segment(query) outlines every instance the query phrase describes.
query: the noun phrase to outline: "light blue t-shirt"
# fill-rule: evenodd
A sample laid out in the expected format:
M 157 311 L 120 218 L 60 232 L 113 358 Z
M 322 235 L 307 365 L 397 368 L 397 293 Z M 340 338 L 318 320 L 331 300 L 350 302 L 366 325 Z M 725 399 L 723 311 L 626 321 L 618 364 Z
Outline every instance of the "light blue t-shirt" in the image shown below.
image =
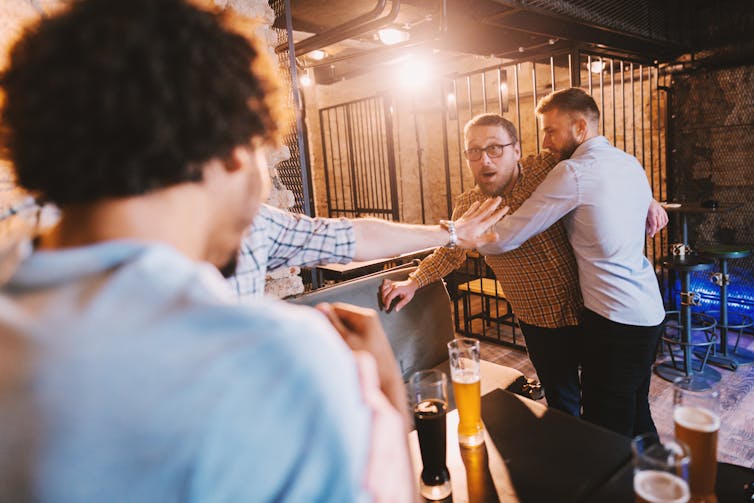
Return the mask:
M 228 501 L 349 502 L 369 500 L 362 487 L 369 445 L 370 413 L 360 397 L 356 367 L 350 351 L 324 317 L 310 309 L 263 298 L 245 306 L 233 305 L 222 277 L 208 264 L 195 263 L 167 246 L 122 241 L 52 252 L 35 252 L 0 291 L 0 332 L 17 334 L 30 344 L 31 403 L 34 410 L 27 419 L 35 431 L 30 481 L 35 500 L 46 502 L 102 501 L 113 502 Z
M 505 217 L 494 226 L 501 239 L 495 243 L 480 247 L 480 252 L 486 255 L 500 253 L 514 249 L 563 218 L 578 265 L 579 279 L 585 307 L 610 320 L 627 325 L 652 326 L 660 324 L 665 315 L 657 279 L 653 267 L 644 254 L 646 216 L 652 197 L 646 175 L 636 158 L 612 146 L 604 136 L 596 136 L 582 143 L 569 159 L 560 162 L 524 204 L 513 214 Z

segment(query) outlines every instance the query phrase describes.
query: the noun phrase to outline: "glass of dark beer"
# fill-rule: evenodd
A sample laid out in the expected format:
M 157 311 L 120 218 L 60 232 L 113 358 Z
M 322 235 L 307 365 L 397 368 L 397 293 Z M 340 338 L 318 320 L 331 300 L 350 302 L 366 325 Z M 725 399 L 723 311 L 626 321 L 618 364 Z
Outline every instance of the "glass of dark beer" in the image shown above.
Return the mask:
M 446 465 L 446 416 L 448 409 L 447 386 L 447 377 L 441 370 L 425 370 L 414 373 L 411 377 L 409 383 L 410 396 L 415 425 L 417 432 L 423 466 L 420 481 L 421 495 L 430 500 L 440 500 L 449 496 L 451 492 L 450 474 Z
M 690 459 L 689 448 L 681 442 L 671 440 L 661 441 L 656 433 L 646 433 L 636 437 L 631 441 L 634 464 L 634 490 L 636 503 L 689 503 L 690 493 L 688 482 L 689 464 Z
M 715 492 L 717 469 L 717 453 L 718 433 L 721 425 L 719 395 L 717 388 L 700 376 L 679 377 L 674 383 L 674 405 L 673 416 L 675 428 L 675 436 L 689 446 L 691 457 L 690 479 L 691 501 L 695 503 L 717 503 Z

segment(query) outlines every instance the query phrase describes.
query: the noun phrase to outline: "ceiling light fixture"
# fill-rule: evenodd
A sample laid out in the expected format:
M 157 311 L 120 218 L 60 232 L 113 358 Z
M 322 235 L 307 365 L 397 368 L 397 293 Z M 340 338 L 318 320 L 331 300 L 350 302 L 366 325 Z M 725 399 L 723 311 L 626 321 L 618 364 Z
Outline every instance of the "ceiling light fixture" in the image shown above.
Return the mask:
M 589 69 L 591 73 L 599 74 L 600 73 L 604 70 L 606 66 L 606 62 L 603 60 L 592 60 L 589 66 Z
M 409 32 L 395 28 L 385 28 L 378 31 L 378 37 L 381 42 L 386 45 L 394 45 L 403 42 L 408 41 L 410 37 Z
M 323 50 L 315 50 L 308 53 L 309 58 L 316 61 L 320 61 L 326 57 L 327 53 Z

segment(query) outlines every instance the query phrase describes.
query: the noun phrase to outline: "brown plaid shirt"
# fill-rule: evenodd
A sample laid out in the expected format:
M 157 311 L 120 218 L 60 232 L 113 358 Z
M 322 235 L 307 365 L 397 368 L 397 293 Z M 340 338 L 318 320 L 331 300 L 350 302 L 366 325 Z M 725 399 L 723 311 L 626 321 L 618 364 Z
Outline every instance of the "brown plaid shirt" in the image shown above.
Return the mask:
M 583 303 L 579 287 L 576 262 L 562 220 L 543 232 L 531 238 L 516 249 L 502 254 L 487 256 L 486 261 L 494 272 L 516 316 L 526 323 L 542 327 L 555 328 L 577 324 Z M 502 198 L 502 204 L 510 206 L 510 213 L 516 211 L 538 186 L 557 163 L 557 159 L 546 151 L 536 156 L 531 156 L 521 161 L 521 173 L 512 191 Z M 465 259 L 465 250 L 440 248 L 423 261 L 412 277 L 422 286 L 442 278 L 461 265 Z M 474 202 L 488 199 L 477 187 L 458 195 L 452 218 L 458 219 Z

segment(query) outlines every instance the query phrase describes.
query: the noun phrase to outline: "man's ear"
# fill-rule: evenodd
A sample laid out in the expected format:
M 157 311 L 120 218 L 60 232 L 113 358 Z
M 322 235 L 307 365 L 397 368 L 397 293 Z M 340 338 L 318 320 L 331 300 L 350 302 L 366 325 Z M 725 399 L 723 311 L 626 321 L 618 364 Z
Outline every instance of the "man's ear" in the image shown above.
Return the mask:
M 573 132 L 575 137 L 579 142 L 583 142 L 589 132 L 588 128 L 589 126 L 588 122 L 584 116 L 580 114 L 573 118 L 572 123 Z
M 250 154 L 247 148 L 243 146 L 237 146 L 233 148 L 233 149 L 224 164 L 227 171 L 232 172 L 237 171 L 249 163 Z
M 521 148 L 519 140 L 518 142 L 517 140 L 514 146 L 514 152 L 516 156 L 516 160 L 520 160 L 521 158 Z

